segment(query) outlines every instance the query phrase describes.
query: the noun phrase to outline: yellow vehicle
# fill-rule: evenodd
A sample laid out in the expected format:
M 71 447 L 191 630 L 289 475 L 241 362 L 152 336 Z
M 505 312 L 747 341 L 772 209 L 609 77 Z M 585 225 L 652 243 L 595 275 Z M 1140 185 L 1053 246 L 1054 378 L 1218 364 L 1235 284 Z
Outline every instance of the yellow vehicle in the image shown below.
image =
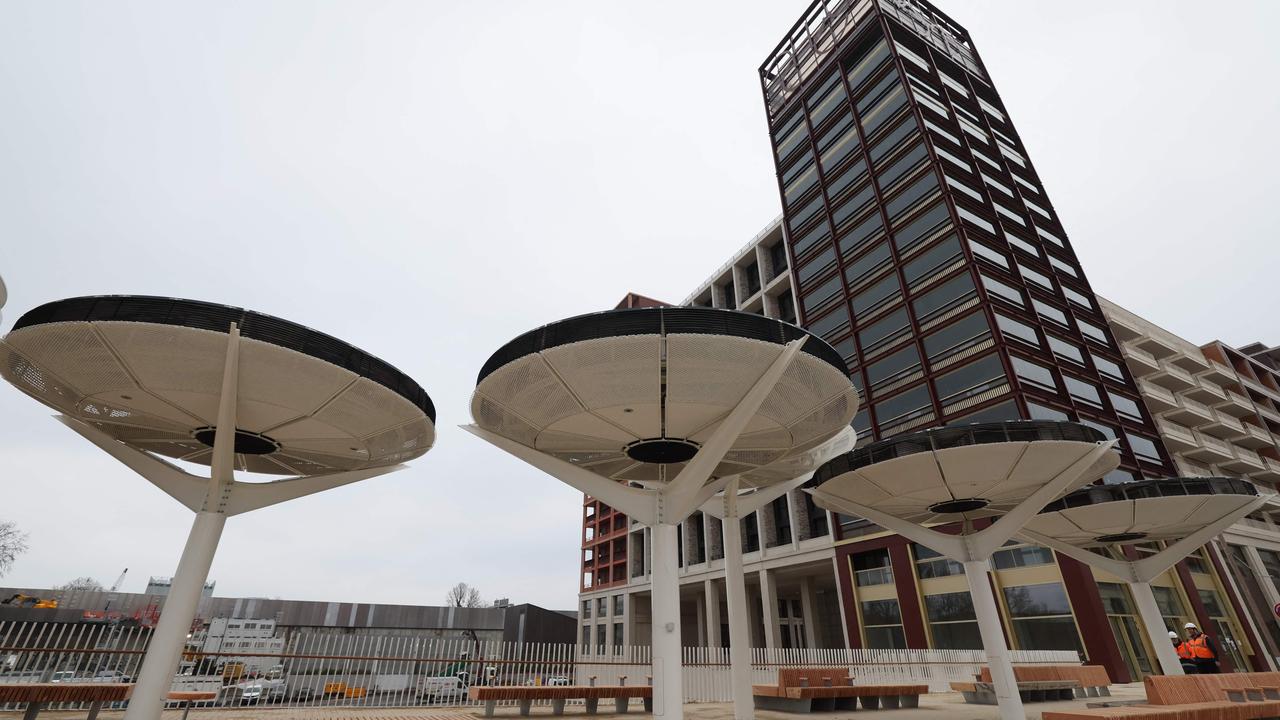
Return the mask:
M 224 683 L 234 683 L 240 680 L 245 674 L 246 669 L 244 664 L 239 662 L 228 662 L 223 665 L 222 672 L 222 676 Z
M 58 608 L 59 604 L 57 600 L 21 594 L 15 594 L 9 598 L 0 602 L 0 604 L 22 607 L 41 609 L 54 609 Z

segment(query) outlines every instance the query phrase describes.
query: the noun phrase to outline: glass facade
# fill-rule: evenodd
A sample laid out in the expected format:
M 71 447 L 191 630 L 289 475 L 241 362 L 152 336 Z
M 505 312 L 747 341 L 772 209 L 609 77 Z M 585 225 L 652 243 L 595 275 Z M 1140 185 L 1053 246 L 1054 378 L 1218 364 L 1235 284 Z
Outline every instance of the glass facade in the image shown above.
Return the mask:
M 970 418 L 989 409 L 1005 418 L 1032 418 L 1031 405 L 1066 417 L 1116 426 L 1139 441 L 1124 444 L 1122 477 L 1165 476 L 1175 472 L 1139 396 L 1048 195 L 967 33 L 923 0 L 886 0 L 852 6 L 815 2 L 805 16 L 840 15 L 827 21 L 838 35 L 819 44 L 799 35 L 788 38 L 762 67 L 761 73 L 788 240 L 794 261 L 799 321 L 847 354 L 855 383 L 866 391 L 859 426 L 863 441 Z

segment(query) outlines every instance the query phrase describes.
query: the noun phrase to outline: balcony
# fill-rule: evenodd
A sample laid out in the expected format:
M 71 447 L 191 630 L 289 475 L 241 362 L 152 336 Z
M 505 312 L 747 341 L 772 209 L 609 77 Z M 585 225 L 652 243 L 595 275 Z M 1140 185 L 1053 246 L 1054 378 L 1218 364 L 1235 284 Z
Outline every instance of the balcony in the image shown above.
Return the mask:
M 1243 474 L 1260 471 L 1266 468 L 1260 456 L 1251 450 L 1240 447 L 1233 447 L 1235 458 L 1219 463 L 1226 469 Z
M 1280 411 L 1278 411 L 1266 403 L 1257 403 L 1256 408 L 1259 415 L 1275 423 L 1280 424 Z
M 1154 414 L 1158 414 L 1178 408 L 1178 400 L 1168 389 L 1152 383 L 1145 379 L 1138 379 L 1137 381 L 1140 392 L 1150 411 Z
M 1159 371 L 1150 375 L 1149 379 L 1153 382 L 1176 391 L 1182 391 L 1197 387 L 1197 383 L 1194 377 L 1190 372 L 1167 361 L 1161 361 Z
M 1248 387 L 1262 394 L 1272 398 L 1280 398 L 1280 393 L 1252 378 L 1244 375 L 1240 375 L 1241 381 Z
M 1260 481 L 1272 484 L 1280 482 L 1280 462 L 1267 457 L 1262 457 L 1263 469 L 1251 474 L 1251 478 Z
M 1122 348 L 1122 353 L 1130 370 L 1135 377 L 1142 377 L 1158 371 L 1160 367 L 1159 362 L 1152 354 L 1144 350 L 1125 344 Z
M 1198 382 L 1196 386 L 1185 391 L 1185 394 L 1198 401 L 1213 405 L 1226 399 L 1225 391 L 1221 386 L 1214 383 L 1199 375 L 1196 375 Z
M 1143 338 L 1145 334 L 1141 325 L 1133 320 L 1123 311 L 1110 312 L 1106 312 L 1106 318 L 1116 339 L 1122 343 L 1126 343 Z
M 855 571 L 855 582 L 858 587 L 864 587 L 891 584 L 894 582 L 894 578 L 892 568 L 888 566 Z
M 1232 441 L 1239 445 L 1255 450 L 1263 448 L 1275 446 L 1276 440 L 1268 430 L 1255 424 L 1248 422 L 1242 422 L 1243 431 L 1241 435 L 1232 438 Z
M 1157 416 L 1156 421 L 1159 431 L 1166 446 L 1171 453 L 1183 453 L 1198 448 L 1199 444 L 1196 439 L 1192 430 L 1173 421 Z
M 1208 406 L 1184 396 L 1177 396 L 1178 407 L 1165 412 L 1165 416 L 1175 421 L 1190 427 L 1197 427 L 1214 420 L 1215 415 L 1213 410 Z
M 1231 368 L 1215 360 L 1208 359 L 1209 369 L 1202 372 L 1198 373 L 1199 378 L 1220 386 L 1235 383 L 1237 379 L 1235 371 Z
M 1180 473 L 1186 476 L 1203 477 L 1210 477 L 1214 476 L 1213 471 L 1207 466 L 1179 457 L 1176 461 Z
M 1214 408 L 1220 412 L 1234 417 L 1241 418 L 1255 415 L 1254 405 L 1251 400 L 1237 392 L 1227 389 L 1225 391 L 1226 398 L 1214 404 Z
M 1201 430 L 1216 437 L 1228 440 L 1233 440 L 1244 434 L 1243 422 L 1229 415 L 1212 411 L 1213 418 L 1200 426 Z
M 1234 461 L 1236 457 L 1230 444 L 1217 438 L 1192 430 L 1193 435 L 1196 441 L 1196 446 L 1183 452 L 1186 456 L 1206 463 L 1219 464 L 1228 461 Z
M 1180 344 L 1171 338 L 1162 337 L 1157 335 L 1150 335 L 1136 339 L 1133 344 L 1139 348 L 1143 349 L 1160 359 L 1168 358 L 1176 355 L 1182 352 L 1183 348 Z

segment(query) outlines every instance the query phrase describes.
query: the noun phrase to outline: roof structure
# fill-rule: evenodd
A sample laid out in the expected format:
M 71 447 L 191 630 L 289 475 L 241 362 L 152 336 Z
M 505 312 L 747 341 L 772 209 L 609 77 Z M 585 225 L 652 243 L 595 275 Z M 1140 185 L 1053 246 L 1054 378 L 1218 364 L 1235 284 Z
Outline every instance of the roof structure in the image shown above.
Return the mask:
M 799 456 L 824 443 L 849 424 L 857 408 L 857 395 L 842 359 L 827 343 L 794 326 L 761 316 L 723 310 L 666 307 L 617 310 L 571 318 L 524 334 L 499 349 L 481 369 L 471 411 L 480 428 L 620 483 L 659 486 L 676 477 L 792 341 L 803 340 L 803 346 L 710 475 L 710 479 L 741 474 L 746 485 L 760 468 Z
M 128 445 L 150 453 L 200 464 L 211 463 L 229 329 L 234 322 L 240 333 L 239 391 L 236 412 L 235 466 L 237 470 L 275 475 L 312 475 L 394 465 L 422 455 L 433 445 L 435 409 L 425 391 L 406 375 L 385 362 L 329 335 L 271 316 L 208 302 L 141 296 L 102 296 L 67 299 L 42 305 L 23 315 L 0 344 L 0 375 L 28 395 Z
M 1220 477 L 1188 477 L 1143 481 L 1114 485 L 1095 486 L 1076 491 L 1050 504 L 1025 525 L 1025 530 L 1082 548 L 1097 548 L 1116 544 L 1179 540 L 1224 517 L 1234 517 L 1243 509 L 1253 504 L 1259 495 L 1256 486 L 1244 479 Z
M 1101 433 L 1084 425 L 1043 421 L 1013 421 L 940 428 L 898 436 L 865 446 L 829 461 L 816 472 L 811 484 L 820 484 L 822 493 L 834 499 L 846 499 L 906 521 L 923 525 L 1002 516 L 1066 471 L 1105 438 Z M 1092 481 L 1117 466 L 1114 453 L 1108 453 L 1080 472 L 1081 484 Z

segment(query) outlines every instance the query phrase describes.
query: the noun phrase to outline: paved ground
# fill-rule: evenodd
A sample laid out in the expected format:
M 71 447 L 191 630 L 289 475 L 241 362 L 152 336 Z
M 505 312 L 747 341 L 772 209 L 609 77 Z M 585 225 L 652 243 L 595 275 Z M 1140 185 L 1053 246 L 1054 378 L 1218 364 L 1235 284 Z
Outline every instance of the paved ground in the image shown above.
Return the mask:
M 479 709 L 348 708 L 282 709 L 247 708 L 243 709 L 192 709 L 190 720 L 474 720 L 484 716 Z M 883 720 L 998 720 L 997 708 L 993 706 L 967 705 L 957 693 L 935 693 L 921 697 L 920 708 L 874 711 L 874 716 Z M 685 715 L 688 720 L 733 720 L 732 705 L 727 703 L 703 703 L 685 705 Z M 1097 703 L 1099 699 L 1089 698 L 1081 700 L 1026 704 L 1027 720 L 1040 720 L 1043 711 L 1082 708 L 1088 703 Z M 1144 702 L 1145 695 L 1142 683 L 1112 686 L 1112 697 L 1100 700 Z M 822 713 L 813 715 L 814 720 L 868 720 L 868 710 L 853 712 Z M 48 720 L 83 720 L 84 712 L 45 711 L 39 717 Z M 771 711 L 758 711 L 756 717 L 760 720 L 794 720 L 805 716 Z M 519 718 L 517 708 L 499 708 L 496 717 Z M 98 716 L 102 720 L 119 720 L 124 713 L 116 711 L 104 711 Z M 601 712 L 600 717 L 648 717 L 636 709 L 624 716 Z M 552 717 L 550 706 L 534 707 L 532 715 Z M 584 718 L 583 709 L 570 706 L 565 716 Z M 163 720 L 179 720 L 181 711 L 166 711 Z M 0 713 L 0 720 L 17 720 L 21 713 Z

